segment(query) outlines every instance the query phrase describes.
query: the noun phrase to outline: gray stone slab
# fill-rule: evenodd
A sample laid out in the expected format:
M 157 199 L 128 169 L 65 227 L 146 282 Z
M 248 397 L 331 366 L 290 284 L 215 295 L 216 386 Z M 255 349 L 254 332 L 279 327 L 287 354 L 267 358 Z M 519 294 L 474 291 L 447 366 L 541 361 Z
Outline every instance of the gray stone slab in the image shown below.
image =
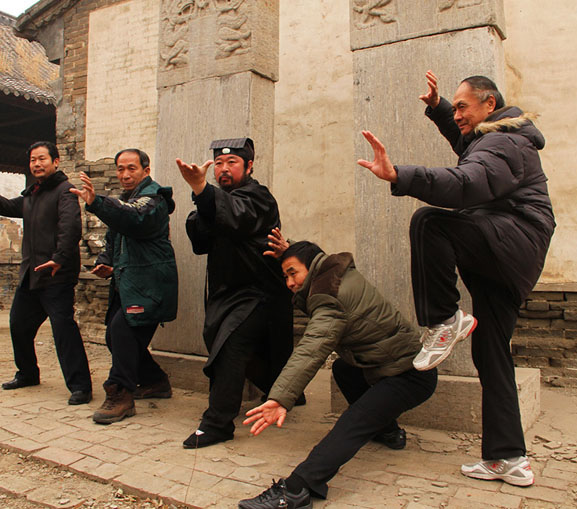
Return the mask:
M 421 164 L 427 166 L 451 166 L 456 164 L 457 157 L 433 124 L 423 114 L 425 106 L 417 97 L 426 92 L 425 72 L 432 68 L 439 78 L 440 93 L 450 99 L 462 79 L 473 74 L 484 74 L 492 77 L 502 88 L 504 84 L 502 43 L 498 33 L 486 27 L 403 41 L 399 43 L 354 51 L 354 79 L 355 159 L 372 159 L 372 150 L 361 134 L 361 130 L 368 129 L 383 141 L 393 164 Z M 359 270 L 408 317 L 415 320 L 410 273 L 410 246 L 408 233 L 411 215 L 422 203 L 410 197 L 393 197 L 390 193 L 390 184 L 378 180 L 367 170 L 358 167 L 355 179 L 355 190 L 357 198 L 355 203 L 356 259 Z M 460 375 L 474 376 L 476 372 L 470 359 L 469 344 L 465 342 L 457 350 L 456 355 L 444 369 Z M 468 295 L 461 303 L 465 310 L 469 308 Z
M 161 183 L 173 187 L 175 200 L 178 205 L 171 217 L 171 239 L 176 252 L 176 258 L 179 271 L 179 302 L 178 319 L 165 325 L 157 331 L 153 344 L 156 349 L 189 354 L 206 354 L 202 333 L 204 317 L 205 257 L 194 255 L 185 228 L 186 218 L 194 207 L 191 197 L 191 189 L 183 180 L 175 162 L 176 158 L 201 164 L 212 157 L 210 142 L 215 139 L 249 136 L 254 139 L 256 152 L 253 176 L 263 184 L 270 183 L 272 174 L 273 142 L 274 83 L 252 72 L 246 72 L 218 78 L 213 78 L 159 90 L 159 108 L 155 178 Z M 209 171 L 210 179 L 214 183 L 212 167 Z
M 494 28 L 505 38 L 505 22 L 503 0 L 350 0 L 351 12 L 350 18 L 351 32 L 351 45 L 353 49 L 367 48 L 425 36 L 485 26 Z

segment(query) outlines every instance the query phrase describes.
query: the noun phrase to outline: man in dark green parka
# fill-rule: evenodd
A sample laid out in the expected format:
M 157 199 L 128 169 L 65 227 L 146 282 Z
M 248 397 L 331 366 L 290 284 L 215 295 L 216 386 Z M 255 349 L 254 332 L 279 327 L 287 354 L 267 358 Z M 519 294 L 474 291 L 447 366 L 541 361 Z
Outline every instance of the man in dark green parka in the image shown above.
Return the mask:
M 152 358 L 148 346 L 159 324 L 176 319 L 178 289 L 175 256 L 169 237 L 169 216 L 175 209 L 171 188 L 161 186 L 150 178 L 149 158 L 142 150 L 126 149 L 116 155 L 117 174 L 124 191 L 119 199 L 96 195 L 89 177 L 85 174 L 80 174 L 84 189 L 75 191 L 87 204 L 86 209 L 108 225 L 105 250 L 100 254 L 91 273 L 106 278 L 111 276 L 109 307 L 106 318 L 106 343 L 112 355 L 112 365 L 108 379 L 104 384 L 106 400 L 93 416 L 95 422 L 107 424 L 135 414 L 134 397 L 171 397 L 171 389 L 167 375 Z
M 240 509 L 267 509 L 271 507 L 283 507 L 305 509 L 312 507 L 310 495 L 326 498 L 329 480 L 336 475 L 340 467 L 352 458 L 362 446 L 372 439 L 394 448 L 402 448 L 389 438 L 398 434 L 397 418 L 404 412 L 424 402 L 434 393 L 437 379 L 436 369 L 420 373 L 411 365 L 421 346 L 418 333 L 411 325 L 356 269 L 351 253 L 327 255 L 316 245 L 309 242 L 297 242 L 286 249 L 281 259 L 287 286 L 294 294 L 294 304 L 310 317 L 305 333 L 270 391 L 268 401 L 248 412 L 245 424 L 252 424 L 251 433 L 257 435 L 273 423 L 282 426 L 288 411 L 331 353 L 335 350 L 340 356 L 332 365 L 333 377 L 350 405 L 333 428 L 286 480 L 282 478 L 260 496 L 239 502 Z

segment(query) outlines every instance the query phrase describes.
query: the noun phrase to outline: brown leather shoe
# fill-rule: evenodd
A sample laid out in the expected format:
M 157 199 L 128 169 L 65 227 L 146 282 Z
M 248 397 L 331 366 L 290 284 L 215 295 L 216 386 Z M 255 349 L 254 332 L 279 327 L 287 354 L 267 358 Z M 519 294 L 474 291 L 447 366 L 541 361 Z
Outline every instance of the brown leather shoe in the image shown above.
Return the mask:
M 106 398 L 102 405 L 93 415 L 93 421 L 102 424 L 108 424 L 119 421 L 127 417 L 135 415 L 134 399 L 133 394 L 124 388 L 119 387 L 117 384 L 104 384 L 104 389 L 106 393 Z
M 167 377 L 166 379 L 160 381 L 149 385 L 142 385 L 138 386 L 134 393 L 134 399 L 147 399 L 152 398 L 167 399 L 172 397 L 172 393 L 171 385 Z

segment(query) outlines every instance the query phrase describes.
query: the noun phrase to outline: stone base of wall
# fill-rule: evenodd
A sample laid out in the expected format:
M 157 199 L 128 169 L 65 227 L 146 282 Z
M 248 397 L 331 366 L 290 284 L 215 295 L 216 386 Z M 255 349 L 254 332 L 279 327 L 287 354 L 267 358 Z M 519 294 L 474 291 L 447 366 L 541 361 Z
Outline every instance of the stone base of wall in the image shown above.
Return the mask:
M 421 405 L 403 414 L 399 419 L 399 424 L 407 424 L 427 428 L 476 433 L 481 433 L 482 429 L 481 394 L 481 387 L 478 378 L 446 375 L 440 375 L 436 391 L 431 398 Z M 540 413 L 540 393 L 539 370 L 534 369 L 516 368 L 516 377 L 523 428 L 526 431 L 533 425 Z M 347 402 L 332 377 L 331 380 L 331 412 L 342 413 L 347 407 Z
M 512 343 L 512 350 L 516 366 L 537 368 L 541 370 L 542 382 L 550 386 L 577 387 L 577 284 L 539 284 L 526 300 L 522 307 Z

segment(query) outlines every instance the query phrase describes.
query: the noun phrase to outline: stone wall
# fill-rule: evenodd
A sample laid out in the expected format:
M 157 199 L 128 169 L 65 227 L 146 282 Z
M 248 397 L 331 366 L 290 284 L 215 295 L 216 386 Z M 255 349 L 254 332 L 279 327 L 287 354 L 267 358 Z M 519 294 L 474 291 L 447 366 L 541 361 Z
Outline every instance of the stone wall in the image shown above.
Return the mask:
M 523 304 L 512 344 L 512 349 L 516 365 L 520 367 L 532 367 L 541 369 L 541 378 L 544 383 L 555 386 L 566 386 L 577 387 L 577 285 L 552 285 L 540 284 L 529 296 Z
M 88 48 L 87 98 L 86 103 L 86 159 L 95 160 L 114 154 L 122 148 L 135 146 L 147 152 L 154 166 L 158 105 L 157 106 L 156 73 L 158 52 L 159 1 L 155 0 L 132 0 L 91 12 Z
M 21 260 L 21 250 L 22 230 L 20 225 L 8 218 L 0 217 L 0 309 L 9 309 L 14 291 L 18 284 L 19 268 Z
M 126 2 L 122 0 L 80 0 L 72 4 L 54 3 L 42 14 L 46 24 L 39 27 L 38 39 L 57 29 L 59 37 L 50 36 L 50 41 L 59 41 L 51 50 L 53 57 L 60 60 L 60 94 L 57 112 L 57 142 L 61 157 L 60 167 L 70 178 L 73 184 L 80 186 L 79 173 L 83 170 L 93 179 L 97 194 L 120 194 L 113 159 L 87 160 L 86 148 L 88 139 L 89 157 L 97 158 L 114 155 L 119 149 L 128 145 L 140 147 L 154 155 L 155 125 L 148 122 L 147 132 L 140 137 L 132 126 L 156 114 L 156 101 L 142 109 L 141 92 L 156 97 L 155 60 L 148 51 L 138 66 L 126 59 L 124 70 L 122 62 L 89 58 L 89 51 L 109 52 L 120 46 L 116 36 L 103 40 L 97 36 L 89 37 L 91 16 L 97 25 L 112 12 L 106 8 L 113 7 L 112 14 L 124 16 L 123 27 L 127 37 L 128 53 L 137 60 L 144 47 L 151 44 L 156 49 L 159 4 L 153 1 L 140 0 Z M 83 238 L 81 244 L 82 270 L 76 292 L 76 316 L 85 341 L 104 342 L 104 319 L 107 306 L 108 282 L 92 276 L 86 268 L 90 268 L 101 249 L 106 228 L 95 216 L 85 213 L 83 208 Z M 145 92 L 134 86 L 132 95 L 128 97 L 124 88 L 119 99 L 117 83 L 134 75 L 141 76 L 144 71 L 153 77 Z M 107 121 L 108 116 L 118 122 L 105 134 L 109 137 L 103 141 L 102 127 Z M 89 88 L 89 62 L 92 75 L 105 73 L 108 81 L 92 80 Z M 122 128 L 114 115 L 120 100 L 122 107 Z M 134 5 L 142 7 L 142 12 L 149 10 L 155 11 L 144 15 L 134 15 Z M 121 75 L 114 75 L 115 69 L 110 69 L 111 64 L 117 64 L 121 69 Z M 147 39 L 138 37 L 144 27 L 148 34 Z M 98 87 L 102 88 L 102 97 L 97 94 Z
M 104 247 L 104 236 L 106 232 L 106 225 L 95 216 L 87 212 L 82 206 L 83 235 L 81 243 L 81 259 L 82 269 L 76 291 L 76 317 L 84 339 L 92 342 L 105 343 L 105 329 L 104 320 L 108 302 L 108 293 L 109 281 L 97 277 L 89 273 L 98 255 Z M 95 162 L 81 161 L 76 162 L 76 170 L 84 172 L 90 176 L 97 194 L 107 196 L 120 194 L 120 188 L 113 159 L 107 158 Z M 79 187 L 81 183 L 77 177 L 71 177 L 72 183 Z

